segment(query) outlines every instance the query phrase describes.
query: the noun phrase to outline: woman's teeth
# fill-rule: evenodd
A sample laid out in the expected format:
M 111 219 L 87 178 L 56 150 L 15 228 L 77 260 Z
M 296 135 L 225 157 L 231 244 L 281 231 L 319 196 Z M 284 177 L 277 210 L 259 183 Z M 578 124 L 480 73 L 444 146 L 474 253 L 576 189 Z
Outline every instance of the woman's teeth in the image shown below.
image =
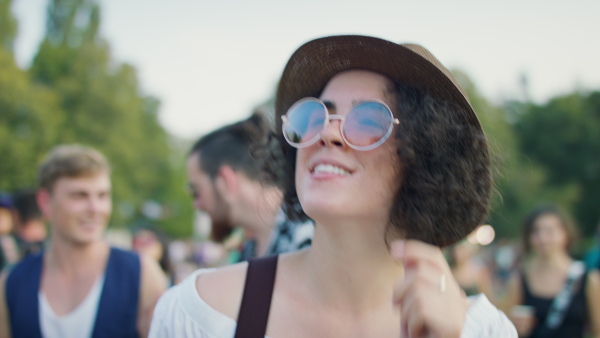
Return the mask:
M 316 166 L 315 167 L 313 171 L 315 173 L 327 173 L 332 174 L 341 175 L 345 176 L 350 174 L 349 172 L 339 167 L 333 165 L 327 164 L 320 164 Z

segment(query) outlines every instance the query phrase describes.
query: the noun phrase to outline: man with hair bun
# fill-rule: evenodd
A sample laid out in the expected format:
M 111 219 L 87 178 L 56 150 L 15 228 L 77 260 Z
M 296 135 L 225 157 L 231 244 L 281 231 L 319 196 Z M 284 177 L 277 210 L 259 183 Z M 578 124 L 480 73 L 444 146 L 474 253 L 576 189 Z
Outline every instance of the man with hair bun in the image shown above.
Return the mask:
M 194 144 L 188 156 L 187 167 L 189 185 L 195 208 L 204 211 L 210 216 L 212 224 L 211 239 L 216 242 L 223 242 L 235 228 L 242 228 L 246 240 L 242 246 L 239 261 L 245 261 L 253 257 L 268 256 L 297 250 L 311 245 L 314 228 L 311 221 L 293 222 L 281 210 L 283 195 L 276 183 L 268 178 L 256 157 L 271 131 L 271 127 L 264 113 L 256 111 L 247 119 L 220 128 L 205 135 Z
M 28 257 L 9 271 L 0 276 L 0 337 L 127 337 L 147 337 L 155 303 L 166 288 L 166 280 L 156 262 L 127 251 L 111 247 L 103 237 L 112 212 L 110 169 L 106 158 L 97 150 L 79 145 L 61 145 L 52 149 L 39 168 L 38 177 L 39 189 L 36 196 L 38 204 L 51 229 L 50 243 L 45 251 Z

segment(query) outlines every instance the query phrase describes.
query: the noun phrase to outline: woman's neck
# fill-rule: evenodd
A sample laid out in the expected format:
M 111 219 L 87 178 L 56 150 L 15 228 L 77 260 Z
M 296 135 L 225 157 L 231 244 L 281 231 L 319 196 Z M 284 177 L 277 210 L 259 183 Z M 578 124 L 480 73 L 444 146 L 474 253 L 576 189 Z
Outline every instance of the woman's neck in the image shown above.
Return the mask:
M 401 276 L 403 272 L 402 265 L 394 261 L 387 248 L 384 239 L 385 226 L 365 223 L 355 224 L 316 224 L 312 248 L 306 252 L 303 269 L 309 290 L 314 295 L 327 306 L 337 307 L 350 311 L 362 311 L 383 306 L 392 307 L 392 296 L 394 284 Z

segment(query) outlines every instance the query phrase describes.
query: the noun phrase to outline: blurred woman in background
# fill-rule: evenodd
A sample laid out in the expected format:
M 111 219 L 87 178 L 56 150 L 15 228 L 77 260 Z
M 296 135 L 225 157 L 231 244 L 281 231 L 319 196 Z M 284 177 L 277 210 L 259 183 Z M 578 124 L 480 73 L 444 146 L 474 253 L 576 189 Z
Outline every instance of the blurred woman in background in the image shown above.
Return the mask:
M 583 263 L 572 259 L 569 252 L 575 237 L 575 229 L 571 220 L 554 205 L 544 205 L 532 211 L 525 219 L 523 226 L 524 259 L 520 267 L 512 276 L 508 284 L 506 308 L 521 337 L 583 337 L 587 326 L 595 336 L 600 335 L 600 275 L 598 271 L 586 272 Z
M 168 279 L 169 285 L 173 285 L 173 276 L 174 276 L 171 265 L 169 251 L 169 240 L 163 232 L 152 226 L 144 226 L 135 230 L 132 241 L 132 250 L 142 255 L 145 255 L 157 261 Z
M 467 296 L 477 295 L 483 293 L 493 302 L 494 300 L 492 288 L 492 280 L 490 272 L 481 258 L 476 255 L 479 251 L 479 246 L 470 242 L 465 239 L 450 247 L 448 251 L 448 260 L 454 277 Z

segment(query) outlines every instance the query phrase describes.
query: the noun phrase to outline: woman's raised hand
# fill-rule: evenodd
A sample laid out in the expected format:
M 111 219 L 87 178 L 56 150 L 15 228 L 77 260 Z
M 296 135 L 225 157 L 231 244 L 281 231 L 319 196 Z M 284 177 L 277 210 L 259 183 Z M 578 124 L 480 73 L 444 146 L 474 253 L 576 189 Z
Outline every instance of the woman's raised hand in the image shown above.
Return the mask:
M 466 296 L 455 280 L 440 248 L 415 240 L 398 240 L 391 243 L 391 253 L 396 262 L 402 262 L 404 266 L 404 274 L 402 279 L 396 284 L 393 297 L 394 304 L 401 308 L 401 327 L 402 337 L 460 337 L 466 316 L 467 306 Z

